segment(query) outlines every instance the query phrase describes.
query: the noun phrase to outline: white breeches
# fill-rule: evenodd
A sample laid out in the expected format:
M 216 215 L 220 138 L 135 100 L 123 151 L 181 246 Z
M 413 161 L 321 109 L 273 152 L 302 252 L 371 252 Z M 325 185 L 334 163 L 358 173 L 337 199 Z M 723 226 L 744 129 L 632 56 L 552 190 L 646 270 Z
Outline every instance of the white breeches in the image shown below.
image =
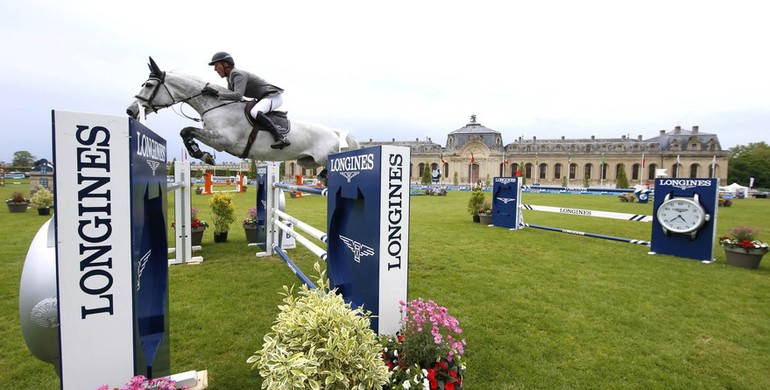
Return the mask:
M 258 112 L 262 112 L 265 114 L 274 110 L 280 107 L 283 103 L 282 94 L 278 94 L 268 97 L 266 97 L 258 101 L 255 106 L 251 109 L 250 113 L 252 117 L 256 118 Z

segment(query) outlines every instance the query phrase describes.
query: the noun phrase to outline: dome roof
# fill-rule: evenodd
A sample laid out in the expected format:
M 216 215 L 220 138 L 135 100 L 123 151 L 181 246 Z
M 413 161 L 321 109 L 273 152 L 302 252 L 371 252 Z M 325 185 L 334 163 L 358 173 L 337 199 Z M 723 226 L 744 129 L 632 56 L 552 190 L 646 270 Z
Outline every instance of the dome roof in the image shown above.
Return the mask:
M 476 121 L 476 115 L 471 115 L 470 122 L 463 127 L 457 130 L 450 132 L 450 134 L 501 134 L 500 132 L 490 129 L 482 125 Z

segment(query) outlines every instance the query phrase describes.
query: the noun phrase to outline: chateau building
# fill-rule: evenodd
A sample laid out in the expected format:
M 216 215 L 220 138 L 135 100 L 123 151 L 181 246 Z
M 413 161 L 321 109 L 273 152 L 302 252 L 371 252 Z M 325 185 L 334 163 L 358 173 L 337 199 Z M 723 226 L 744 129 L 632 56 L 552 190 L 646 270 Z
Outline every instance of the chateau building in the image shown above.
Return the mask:
M 568 139 L 563 136 L 557 139 L 519 138 L 505 145 L 502 133 L 483 126 L 473 114 L 469 123 L 459 129 L 449 132 L 444 147 L 430 139 L 409 141 L 376 141 L 360 142 L 362 147 L 378 145 L 410 146 L 412 157 L 411 182 L 420 182 L 425 168 L 433 172 L 440 169 L 440 182 L 445 184 L 491 182 L 492 177 L 521 175 L 528 184 L 571 186 L 614 187 L 621 170 L 624 170 L 630 185 L 650 183 L 658 176 L 690 178 L 699 177 L 715 177 L 726 183 L 730 152 L 722 149 L 716 134 L 702 133 L 697 125 L 686 131 L 679 126 L 670 131 L 660 130 L 656 136 L 645 139 L 640 135 L 635 138 L 624 136 L 617 138 L 591 138 Z

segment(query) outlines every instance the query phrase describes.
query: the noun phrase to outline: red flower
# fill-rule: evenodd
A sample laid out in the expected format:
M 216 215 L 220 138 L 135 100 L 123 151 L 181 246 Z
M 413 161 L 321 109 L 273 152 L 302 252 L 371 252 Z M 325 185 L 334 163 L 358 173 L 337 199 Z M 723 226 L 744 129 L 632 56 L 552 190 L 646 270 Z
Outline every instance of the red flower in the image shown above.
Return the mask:
M 450 376 L 459 384 L 462 384 L 462 378 L 460 378 L 458 374 L 453 370 L 452 370 L 450 371 L 449 372 Z
M 427 370 L 428 374 L 427 376 L 429 381 L 430 387 L 430 389 L 436 389 L 438 388 L 438 384 L 436 379 L 435 378 L 436 370 L 431 368 Z
M 746 248 L 753 248 L 753 242 L 750 240 L 748 240 L 744 239 L 746 240 L 742 240 L 737 244 L 740 246 Z
M 444 389 L 447 390 L 454 390 L 455 388 L 455 386 L 453 382 L 449 382 L 445 384 Z

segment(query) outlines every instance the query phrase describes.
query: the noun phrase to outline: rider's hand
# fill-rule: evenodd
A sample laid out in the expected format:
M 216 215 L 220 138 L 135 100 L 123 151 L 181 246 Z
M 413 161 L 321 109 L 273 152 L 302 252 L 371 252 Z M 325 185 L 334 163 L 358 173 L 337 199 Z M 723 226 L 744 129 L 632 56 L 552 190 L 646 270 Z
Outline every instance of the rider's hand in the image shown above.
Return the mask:
M 219 95 L 218 91 L 211 87 L 207 86 L 206 86 L 202 89 L 201 94 L 206 95 L 210 95 L 216 97 Z

